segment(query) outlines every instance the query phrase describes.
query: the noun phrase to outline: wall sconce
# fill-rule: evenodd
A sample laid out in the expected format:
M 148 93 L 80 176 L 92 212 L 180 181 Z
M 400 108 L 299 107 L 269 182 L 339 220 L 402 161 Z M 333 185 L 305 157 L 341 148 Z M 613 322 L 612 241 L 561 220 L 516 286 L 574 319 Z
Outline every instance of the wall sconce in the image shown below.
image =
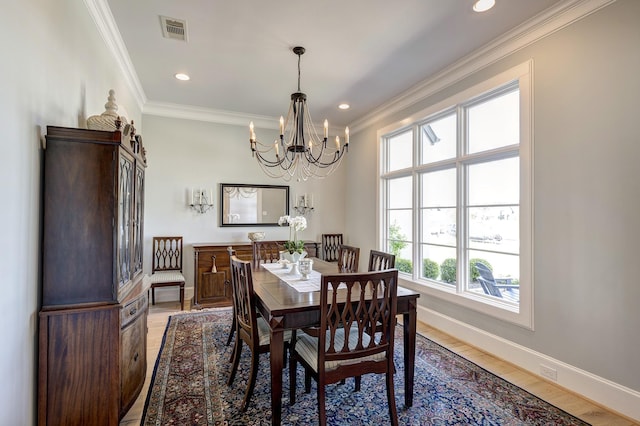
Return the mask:
M 314 210 L 313 194 L 303 194 L 296 197 L 296 204 L 294 205 L 294 209 L 298 214 L 305 215 L 310 212 Z
M 213 194 L 211 189 L 208 190 L 204 189 L 193 189 L 191 192 L 191 201 L 189 206 L 198 213 L 202 214 L 213 208 Z

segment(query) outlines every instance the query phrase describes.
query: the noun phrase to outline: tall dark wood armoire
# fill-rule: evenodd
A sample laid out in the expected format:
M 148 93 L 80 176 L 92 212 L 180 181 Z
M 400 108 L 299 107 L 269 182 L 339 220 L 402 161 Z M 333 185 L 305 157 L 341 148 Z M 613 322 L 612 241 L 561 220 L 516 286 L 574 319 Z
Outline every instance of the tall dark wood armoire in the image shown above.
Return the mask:
M 101 131 L 48 126 L 44 152 L 42 270 L 41 310 L 39 316 L 38 425 L 116 425 L 133 404 L 142 389 L 146 372 L 147 322 L 148 302 L 146 285 L 143 281 L 143 223 L 145 159 L 140 137 L 125 135 L 120 131 Z

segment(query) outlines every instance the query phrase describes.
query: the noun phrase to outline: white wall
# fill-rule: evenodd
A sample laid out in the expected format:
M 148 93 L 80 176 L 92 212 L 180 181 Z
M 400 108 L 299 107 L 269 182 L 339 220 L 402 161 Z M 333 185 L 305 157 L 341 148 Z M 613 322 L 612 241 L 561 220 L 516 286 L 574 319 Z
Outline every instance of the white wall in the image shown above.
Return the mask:
M 472 74 L 400 112 L 378 120 L 353 136 L 352 160 L 348 172 L 347 209 L 359 207 L 373 212 L 376 208 L 376 131 L 462 90 L 529 59 L 534 61 L 534 266 L 535 332 L 503 322 L 425 294 L 419 300 L 420 305 L 437 314 L 478 329 L 596 376 L 640 396 L 640 369 L 637 364 L 640 357 L 640 310 L 636 307 L 640 298 L 639 271 L 637 257 L 640 230 L 637 217 L 640 210 L 640 141 L 637 123 L 640 112 L 640 2 L 635 0 L 618 1 Z M 374 215 L 346 217 L 346 227 L 352 234 L 354 243 L 366 251 L 377 244 L 372 230 L 377 228 Z
M 3 130 L 0 155 L 0 198 L 8 202 L 0 210 L 0 223 L 4 224 L 0 237 L 0 244 L 3 248 L 0 263 L 2 274 L 0 309 L 3 327 L 0 352 L 0 425 L 28 425 L 36 422 L 36 359 L 40 269 L 39 265 L 41 214 L 41 137 L 46 131 L 46 125 L 85 127 L 87 116 L 103 113 L 109 89 L 113 88 L 122 114 L 139 121 L 141 113 L 98 33 L 84 3 L 74 0 L 49 1 L 41 0 L 24 0 L 3 3 L 3 22 L 0 41 L 3 63 L 0 67 L 0 126 Z
M 292 202 L 295 194 L 313 193 L 315 210 L 307 215 L 308 228 L 300 233 L 299 237 L 309 240 L 320 241 L 322 233 L 344 232 L 345 164 L 329 177 L 323 180 L 310 179 L 305 182 L 288 182 L 269 178 L 264 174 L 251 154 L 248 138 L 248 125 L 243 127 L 192 120 L 162 117 L 144 114 L 145 133 L 143 138 L 147 153 L 148 166 L 146 174 L 145 215 L 144 231 L 145 237 L 145 270 L 150 274 L 151 264 L 151 244 L 153 236 L 170 235 L 182 235 L 184 248 L 183 264 L 187 287 L 193 287 L 193 243 L 238 242 L 249 243 L 248 232 L 258 230 L 266 232 L 266 239 L 284 240 L 289 238 L 289 227 L 219 227 L 220 204 L 219 183 L 239 183 L 289 185 Z M 214 209 L 202 214 L 195 213 L 187 204 L 191 188 L 213 188 L 214 196 Z M 178 300 L 178 288 L 156 289 L 156 300 Z M 257 136 L 264 135 L 265 139 L 274 138 L 275 132 L 256 128 Z M 291 207 L 290 215 L 298 215 Z

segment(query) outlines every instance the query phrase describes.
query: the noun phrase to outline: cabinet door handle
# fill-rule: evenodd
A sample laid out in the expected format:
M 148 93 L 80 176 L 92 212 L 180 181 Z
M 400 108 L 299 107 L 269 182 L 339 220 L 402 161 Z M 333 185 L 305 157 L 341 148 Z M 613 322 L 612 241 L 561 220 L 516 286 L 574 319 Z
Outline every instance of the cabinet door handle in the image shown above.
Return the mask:
M 137 308 L 132 308 L 130 311 L 130 315 L 135 315 L 137 311 Z
M 136 361 L 137 363 L 137 361 L 139 357 L 139 353 L 137 351 L 133 358 L 135 363 Z

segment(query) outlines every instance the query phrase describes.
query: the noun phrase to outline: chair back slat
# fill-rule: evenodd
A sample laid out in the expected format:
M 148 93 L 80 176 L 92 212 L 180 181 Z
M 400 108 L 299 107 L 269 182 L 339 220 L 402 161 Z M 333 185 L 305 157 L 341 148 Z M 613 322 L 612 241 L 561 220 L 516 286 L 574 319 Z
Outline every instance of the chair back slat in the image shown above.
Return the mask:
M 339 272 L 352 273 L 358 272 L 359 260 L 359 254 L 360 250 L 358 247 L 342 244 L 339 246 L 338 267 Z
M 368 271 L 378 271 L 395 268 L 395 255 L 375 250 L 370 250 L 369 263 L 368 267 Z
M 319 349 L 319 366 L 326 362 L 365 357 L 386 351 L 390 357 L 393 346 L 397 296 L 397 268 L 378 272 L 322 275 L 321 284 L 320 306 L 325 308 L 320 311 Z M 339 330 L 345 336 L 341 342 L 336 337 Z M 378 332 L 371 334 L 366 332 L 373 329 Z M 379 361 L 385 365 L 389 359 Z
M 153 237 L 153 250 L 152 273 L 163 271 L 178 271 L 182 272 L 183 263 L 182 262 L 182 248 L 183 238 L 180 236 L 174 236 L 170 237 Z
M 338 260 L 339 251 L 339 247 L 343 242 L 343 234 L 322 234 L 322 244 L 323 260 L 330 262 L 334 262 Z

